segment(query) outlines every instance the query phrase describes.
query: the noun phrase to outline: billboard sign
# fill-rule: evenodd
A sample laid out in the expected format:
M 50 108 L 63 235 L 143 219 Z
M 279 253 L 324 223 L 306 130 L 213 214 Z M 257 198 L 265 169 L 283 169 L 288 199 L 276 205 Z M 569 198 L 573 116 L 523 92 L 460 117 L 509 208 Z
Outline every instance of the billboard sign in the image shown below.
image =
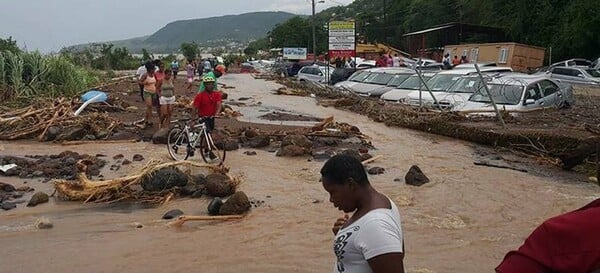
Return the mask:
M 307 52 L 308 52 L 307 48 L 283 48 L 283 58 L 290 60 L 303 60 L 307 59 Z
M 329 23 L 329 50 L 328 54 L 330 59 L 339 57 L 342 58 L 354 57 L 356 48 L 356 41 L 355 22 L 351 21 L 333 21 Z

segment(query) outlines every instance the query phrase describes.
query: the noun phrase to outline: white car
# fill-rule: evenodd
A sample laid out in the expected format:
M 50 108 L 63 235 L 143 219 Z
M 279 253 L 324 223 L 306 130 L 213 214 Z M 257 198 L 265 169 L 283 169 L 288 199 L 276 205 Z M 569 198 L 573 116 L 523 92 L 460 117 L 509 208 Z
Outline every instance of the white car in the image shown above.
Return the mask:
M 389 90 L 389 89 L 400 84 L 405 80 L 411 75 L 415 73 L 415 71 L 411 69 L 398 67 L 391 68 L 382 68 L 372 69 L 370 75 L 360 84 L 356 85 L 349 89 L 355 93 L 362 96 L 367 96 L 378 97 Z
M 549 108 L 553 107 L 560 108 L 571 106 L 575 103 L 572 91 L 572 86 L 559 83 L 544 76 L 536 75 L 518 75 L 514 74 L 506 76 L 495 78 L 487 84 L 492 98 L 500 110 L 504 111 L 523 112 L 538 109 Z M 483 90 L 472 95 L 468 102 L 460 107 L 456 107 L 454 111 L 473 113 L 493 114 L 494 112 L 490 97 L 487 95 L 487 91 Z
M 587 67 L 572 66 L 570 67 L 562 67 L 558 66 L 556 67 L 552 67 L 546 72 L 551 78 L 559 80 L 562 82 L 579 85 L 585 85 L 600 86 L 600 72 L 599 70 Z
M 367 70 L 359 70 L 354 73 L 345 81 L 339 82 L 334 85 L 335 89 L 340 90 L 344 90 L 348 91 L 353 86 L 364 81 L 369 75 L 371 73 Z
M 438 73 L 427 82 L 427 85 L 432 92 L 438 102 L 443 101 L 447 102 L 454 101 L 466 101 L 471 94 L 466 95 L 456 94 L 452 94 L 448 92 L 453 85 L 463 76 L 473 73 L 477 73 L 475 69 L 452 69 L 454 70 L 443 71 Z M 423 90 L 409 93 L 403 103 L 416 107 L 422 106 L 430 108 L 434 106 L 434 99 L 425 87 Z M 482 72 L 510 72 L 513 70 L 509 67 L 483 67 L 479 69 Z
M 307 66 L 301 68 L 298 73 L 297 76 L 298 81 L 307 81 L 325 83 L 329 81 L 331 73 L 333 72 L 334 68 L 330 67 L 322 66 L 313 65 Z
M 416 90 L 422 89 L 424 90 L 423 82 L 418 75 L 414 74 L 407 78 L 406 80 L 396 87 L 393 88 L 387 92 L 383 94 L 380 98 L 385 101 L 397 103 L 401 103 L 407 98 L 408 94 Z M 424 81 L 426 82 L 437 73 L 423 73 L 422 76 Z

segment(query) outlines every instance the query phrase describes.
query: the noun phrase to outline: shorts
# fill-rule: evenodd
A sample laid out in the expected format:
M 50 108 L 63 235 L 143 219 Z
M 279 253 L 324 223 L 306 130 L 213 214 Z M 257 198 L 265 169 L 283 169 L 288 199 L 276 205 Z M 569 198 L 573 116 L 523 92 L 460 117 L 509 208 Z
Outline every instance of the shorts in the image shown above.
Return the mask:
M 191 84 L 192 82 L 193 84 L 193 77 L 187 77 L 187 82 Z
M 156 93 L 150 92 L 144 90 L 143 93 L 143 97 L 144 99 L 148 98 L 152 98 L 153 101 L 157 95 Z
M 200 119 L 204 121 L 206 126 L 207 132 L 210 132 L 214 130 L 215 128 L 215 119 L 214 117 L 210 118 L 200 117 Z
M 175 104 L 176 100 L 176 98 L 175 96 L 169 97 L 160 96 L 159 99 L 160 105 L 171 105 Z

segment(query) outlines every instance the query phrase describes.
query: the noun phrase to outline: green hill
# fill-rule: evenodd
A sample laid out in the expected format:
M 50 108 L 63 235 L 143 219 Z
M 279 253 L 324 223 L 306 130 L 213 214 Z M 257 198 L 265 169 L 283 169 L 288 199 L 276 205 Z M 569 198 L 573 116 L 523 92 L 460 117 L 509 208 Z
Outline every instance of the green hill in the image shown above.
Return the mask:
M 114 44 L 117 47 L 127 47 L 131 53 L 140 53 L 143 48 L 155 53 L 166 53 L 174 51 L 180 48 L 181 43 L 188 42 L 195 42 L 201 46 L 224 46 L 229 43 L 246 43 L 252 40 L 264 37 L 275 25 L 284 22 L 296 15 L 284 12 L 256 12 L 237 15 L 230 15 L 200 19 L 184 20 L 177 21 L 170 23 L 150 36 L 139 37 L 125 40 L 105 42 Z M 73 46 L 78 50 L 90 45 L 89 44 Z

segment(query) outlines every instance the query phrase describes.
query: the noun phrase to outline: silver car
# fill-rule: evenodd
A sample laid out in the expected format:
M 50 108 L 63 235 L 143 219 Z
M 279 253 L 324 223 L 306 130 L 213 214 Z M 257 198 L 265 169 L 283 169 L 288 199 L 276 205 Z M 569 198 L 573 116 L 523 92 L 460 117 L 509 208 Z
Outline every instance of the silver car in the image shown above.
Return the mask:
M 375 89 L 386 86 L 396 75 L 403 74 L 408 74 L 413 73 L 413 70 L 405 68 L 387 67 L 389 68 L 379 68 L 367 69 L 370 73 L 362 82 L 352 85 L 349 89 L 353 92 L 361 96 L 370 96 L 369 92 L 373 91 Z
M 396 87 L 383 94 L 380 98 L 385 101 L 399 103 L 403 103 L 409 93 L 420 89 L 424 90 L 425 88 L 423 85 L 422 81 L 417 74 L 411 76 L 399 85 Z M 423 73 L 422 76 L 424 81 L 426 82 L 433 77 L 437 73 Z
M 413 75 L 417 74 L 415 73 L 417 72 L 411 70 L 409 71 L 403 72 L 399 74 L 397 74 L 390 80 L 386 86 L 382 86 L 374 89 L 367 92 L 367 95 L 373 97 L 379 97 L 384 94 L 396 88 L 406 81 L 409 78 Z
M 572 90 L 572 86 L 559 83 L 544 76 L 536 75 L 513 75 L 504 77 L 495 78 L 487 84 L 491 96 L 499 109 L 504 111 L 523 112 L 539 109 L 555 107 L 560 108 L 571 106 L 575 103 Z M 493 113 L 494 111 L 490 98 L 484 89 L 472 95 L 469 99 L 469 101 L 460 107 L 456 107 L 452 110 L 463 112 L 472 112 Z
M 310 66 L 306 66 L 300 69 L 297 75 L 298 81 L 310 81 L 314 82 L 327 83 L 329 80 L 330 76 L 334 69 L 330 67 L 322 66 L 312 65 Z
M 592 68 L 575 66 L 571 67 L 565 67 L 558 66 L 550 68 L 547 73 L 551 78 L 559 80 L 562 82 L 580 85 L 600 85 L 600 71 Z

